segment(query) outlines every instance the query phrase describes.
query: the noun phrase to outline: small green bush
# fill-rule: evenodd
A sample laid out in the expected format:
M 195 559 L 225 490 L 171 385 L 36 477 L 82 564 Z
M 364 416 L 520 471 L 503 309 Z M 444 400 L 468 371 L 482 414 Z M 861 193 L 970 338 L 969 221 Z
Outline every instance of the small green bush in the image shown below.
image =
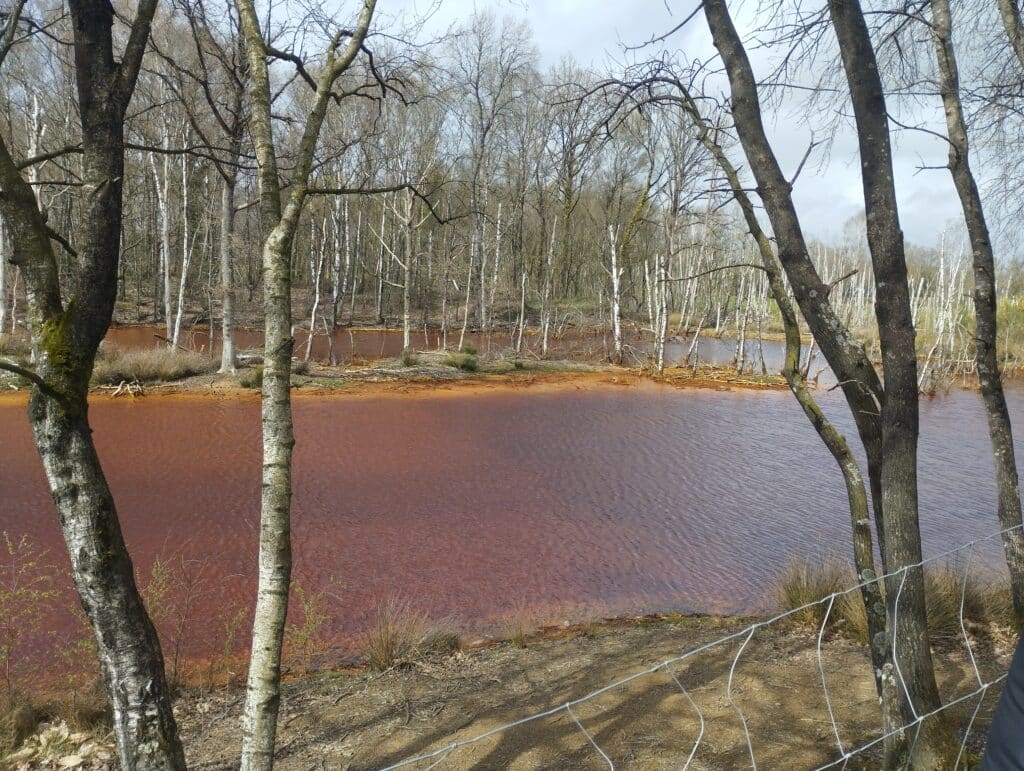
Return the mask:
M 239 385 L 245 388 L 256 389 L 261 389 L 263 382 L 263 366 L 258 366 L 240 375 L 239 380 Z
M 477 355 L 477 348 L 471 344 L 467 344 L 469 343 L 463 345 L 461 349 L 461 353 L 467 354 L 473 356 Z
M 466 353 L 450 354 L 445 360 L 445 364 L 451 367 L 455 367 L 468 372 L 474 372 L 478 370 L 478 363 L 477 359 L 474 355 Z

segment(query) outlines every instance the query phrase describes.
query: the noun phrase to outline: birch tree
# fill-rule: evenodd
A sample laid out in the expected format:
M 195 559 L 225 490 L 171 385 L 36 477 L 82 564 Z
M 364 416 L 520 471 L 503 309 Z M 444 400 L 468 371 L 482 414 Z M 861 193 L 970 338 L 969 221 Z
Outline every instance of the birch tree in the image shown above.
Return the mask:
M 375 0 L 364 0 L 354 30 L 333 33 L 315 82 L 315 95 L 304 122 L 287 194 L 284 202 L 271 112 L 272 98 L 268 57 L 274 53 L 266 42 L 254 0 L 236 0 L 249 68 L 248 90 L 252 113 L 250 126 L 259 169 L 260 208 L 266 230 L 262 248 L 265 328 L 262 398 L 263 465 L 257 601 L 243 719 L 241 768 L 245 771 L 272 768 L 280 699 L 281 654 L 290 587 L 292 560 L 290 529 L 293 429 L 290 395 L 293 340 L 292 333 L 290 257 L 305 199 L 320 133 L 339 78 L 349 69 L 363 45 L 374 12 Z

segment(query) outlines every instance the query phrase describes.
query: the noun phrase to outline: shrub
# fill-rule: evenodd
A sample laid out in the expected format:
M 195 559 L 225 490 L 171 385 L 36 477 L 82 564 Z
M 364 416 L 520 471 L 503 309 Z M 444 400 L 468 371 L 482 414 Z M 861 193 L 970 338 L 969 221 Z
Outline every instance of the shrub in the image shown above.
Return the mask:
M 986 590 L 978 576 L 971 574 L 965 575 L 964 570 L 954 565 L 946 565 L 925 570 L 925 589 L 929 630 L 932 639 L 954 639 L 962 635 L 960 623 L 961 601 L 963 605 L 963 618 L 966 626 L 986 623 L 988 619 L 985 597 Z
M 413 609 L 406 600 L 391 599 L 378 605 L 374 621 L 370 628 L 363 636 L 363 655 L 372 669 L 380 671 L 402 664 L 412 657 L 423 640 L 427 626 L 425 617 Z
M 929 631 L 933 640 L 954 640 L 962 636 L 960 618 L 962 602 L 965 628 L 994 624 L 1008 628 L 1017 628 L 1009 589 L 998 581 L 985 579 L 973 573 L 966 576 L 963 569 L 949 564 L 925 568 L 924 577 Z M 846 569 L 838 559 L 831 558 L 816 564 L 792 560 L 779 583 L 779 601 L 784 611 L 802 606 L 840 591 L 845 592 L 836 597 L 829 618 L 829 627 L 839 627 L 850 638 L 866 644 L 868 640 L 867 621 L 862 594 L 859 589 L 848 590 L 857 584 L 852 572 Z M 795 614 L 793 618 L 802 625 L 819 629 L 829 603 L 820 603 Z
M 416 366 L 419 362 L 419 358 L 412 350 L 405 350 L 402 354 L 402 362 L 403 366 L 407 367 Z
M 464 371 L 471 372 L 477 371 L 478 367 L 478 361 L 474 355 L 466 353 L 460 353 L 458 354 L 452 354 L 447 357 L 444 362 L 446 366 L 455 367 Z
M 245 388 L 256 389 L 261 389 L 263 382 L 263 366 L 258 366 L 245 372 L 239 376 L 239 385 Z
M 124 351 L 113 349 L 102 354 L 95 363 L 92 379 L 94 383 L 116 385 L 122 382 L 143 382 L 172 381 L 212 371 L 214 364 L 208 358 L 198 353 L 169 348 L 160 347 L 151 349 L 134 351 Z
M 298 603 L 292 608 L 301 612 L 302 623 L 288 623 L 285 632 L 288 649 L 298 658 L 300 675 L 305 675 L 310 672 L 316 659 L 328 651 L 329 645 L 324 633 L 327 625 L 331 618 L 328 608 L 328 600 L 333 584 L 325 586 L 313 592 L 307 591 L 298 580 L 292 582 L 292 592 Z
M 461 353 L 466 354 L 471 356 L 475 356 L 478 352 L 476 347 L 469 343 L 463 345 L 461 349 Z

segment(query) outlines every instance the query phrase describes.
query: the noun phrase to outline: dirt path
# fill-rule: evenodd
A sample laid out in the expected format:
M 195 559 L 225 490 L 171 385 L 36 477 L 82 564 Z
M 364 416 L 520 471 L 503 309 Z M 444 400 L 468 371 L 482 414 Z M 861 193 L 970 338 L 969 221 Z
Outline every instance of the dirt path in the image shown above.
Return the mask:
M 385 674 L 333 673 L 289 685 L 281 710 L 278 769 L 375 769 L 470 738 L 511 721 L 560 705 L 695 647 L 743 629 L 749 620 L 692 617 L 601 626 L 575 638 L 537 642 L 522 650 L 509 645 L 423 661 Z M 758 768 L 812 769 L 840 756 L 822 691 L 814 633 L 774 626 L 757 630 L 734 670 L 732 697 L 747 718 Z M 701 732 L 699 716 L 664 668 L 573 707 L 575 715 L 618 769 L 680 769 Z M 601 769 L 609 767 L 564 708 L 555 714 L 494 735 L 451 753 L 438 769 Z M 702 711 L 705 728 L 691 769 L 749 768 L 750 756 L 739 715 L 729 700 L 728 685 L 731 668 L 745 635 L 673 666 L 671 670 Z M 865 650 L 843 637 L 826 642 L 822 656 L 842 744 L 848 749 L 870 740 L 878 730 L 877 705 Z M 237 766 L 241 691 L 183 703 L 178 710 L 191 769 L 225 769 Z M 975 679 L 962 645 L 937 650 L 941 689 L 946 700 L 975 689 Z M 988 643 L 975 645 L 984 678 L 1006 670 L 1009 644 L 995 647 Z M 967 746 L 979 750 L 999 691 L 994 687 L 986 698 Z M 950 710 L 961 731 L 977 701 Z M 847 768 L 872 768 L 878 757 L 871 753 L 853 758 Z M 431 764 L 423 762 L 409 767 L 423 769 Z

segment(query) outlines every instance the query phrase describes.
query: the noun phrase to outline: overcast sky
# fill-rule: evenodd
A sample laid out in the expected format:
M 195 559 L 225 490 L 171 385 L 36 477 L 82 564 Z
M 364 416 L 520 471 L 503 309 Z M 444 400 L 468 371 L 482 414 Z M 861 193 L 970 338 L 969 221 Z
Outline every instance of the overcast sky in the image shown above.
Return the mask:
M 545 68 L 570 55 L 579 63 L 614 74 L 625 60 L 623 45 L 637 45 L 674 27 L 695 8 L 694 0 L 626 0 L 498 0 L 479 2 L 472 0 L 443 0 L 433 23 L 443 27 L 470 16 L 475 8 L 490 9 L 498 16 L 522 18 L 528 22 Z M 894 137 L 897 182 L 901 219 L 907 240 L 925 246 L 936 246 L 944 228 L 957 226 L 960 215 L 958 204 L 947 170 L 918 171 L 919 166 L 945 164 L 945 143 L 920 132 L 904 132 Z M 816 164 L 805 169 L 794 188 L 795 199 L 807 234 L 833 243 L 841 238 L 844 223 L 864 210 L 855 136 L 850 125 L 836 137 L 827 165 Z M 774 148 L 788 174 L 795 170 L 811 137 L 806 121 L 794 114 L 781 114 L 768 124 Z M 668 45 L 688 55 L 709 56 L 713 49 L 703 17 L 698 16 L 682 31 L 669 40 Z M 403 4 L 424 9 L 430 4 L 425 0 L 399 0 Z M 932 120 L 942 121 L 937 99 Z

